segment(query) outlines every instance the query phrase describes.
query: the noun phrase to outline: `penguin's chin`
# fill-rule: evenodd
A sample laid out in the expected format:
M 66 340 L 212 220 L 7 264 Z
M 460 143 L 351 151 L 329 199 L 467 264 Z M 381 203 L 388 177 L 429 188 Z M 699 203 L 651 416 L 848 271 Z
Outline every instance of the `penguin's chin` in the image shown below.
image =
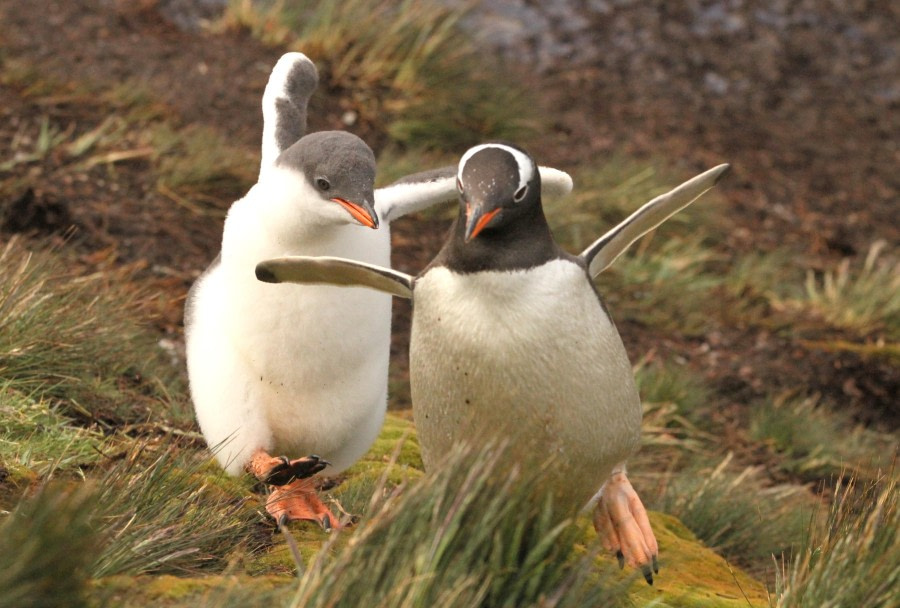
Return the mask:
M 331 201 L 337 203 L 343 207 L 357 223 L 363 226 L 375 229 L 378 227 L 378 223 L 377 218 L 373 217 L 368 211 L 361 206 L 342 198 L 332 198 Z

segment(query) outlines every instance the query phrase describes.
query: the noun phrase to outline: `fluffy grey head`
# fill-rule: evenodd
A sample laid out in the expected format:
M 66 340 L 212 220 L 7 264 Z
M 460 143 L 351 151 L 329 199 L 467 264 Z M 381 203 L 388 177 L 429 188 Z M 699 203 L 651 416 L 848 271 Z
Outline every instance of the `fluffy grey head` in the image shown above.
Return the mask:
M 376 166 L 375 156 L 370 147 L 358 137 L 343 131 L 325 131 L 307 135 L 292 145 L 277 157 L 276 166 L 301 173 L 323 200 L 338 202 L 347 207 L 352 216 L 365 225 L 375 228 L 379 222 L 374 210 L 374 185 Z M 363 208 L 374 226 L 354 212 L 354 205 Z

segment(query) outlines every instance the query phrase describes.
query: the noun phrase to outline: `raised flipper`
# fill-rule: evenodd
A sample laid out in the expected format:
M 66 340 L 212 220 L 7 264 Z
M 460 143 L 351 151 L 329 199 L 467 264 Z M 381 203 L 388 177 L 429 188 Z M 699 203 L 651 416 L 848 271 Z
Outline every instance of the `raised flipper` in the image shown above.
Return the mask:
M 414 278 L 410 275 L 391 269 L 342 258 L 332 257 L 289 256 L 262 261 L 256 267 L 256 276 L 261 281 L 271 283 L 323 284 L 353 287 L 366 287 L 404 298 L 412 298 L 412 286 Z
M 715 185 L 730 168 L 729 164 L 721 164 L 691 179 L 669 192 L 659 196 L 644 205 L 619 224 L 598 239 L 580 254 L 586 262 L 591 277 L 596 277 L 604 270 L 637 239 L 658 226 L 676 212 L 687 206 Z
M 410 213 L 424 209 L 438 203 L 458 201 L 458 194 L 456 182 L 457 166 L 447 166 L 438 169 L 412 174 L 375 191 L 375 208 L 381 221 L 389 222 Z M 561 196 L 571 192 L 573 185 L 571 177 L 565 172 L 547 167 L 539 167 L 542 185 L 542 195 L 547 196 Z
M 307 107 L 310 98 L 317 86 L 318 78 L 316 67 L 306 55 L 296 52 L 284 54 L 273 68 L 262 98 L 263 126 L 261 172 L 273 165 L 279 154 L 304 136 L 306 132 L 307 122 Z

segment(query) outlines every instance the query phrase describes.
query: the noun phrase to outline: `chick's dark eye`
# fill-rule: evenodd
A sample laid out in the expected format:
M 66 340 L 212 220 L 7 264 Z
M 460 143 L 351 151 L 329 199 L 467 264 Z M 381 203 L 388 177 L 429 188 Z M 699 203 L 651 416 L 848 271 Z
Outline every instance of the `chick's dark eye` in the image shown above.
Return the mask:
M 316 184 L 319 189 L 325 191 L 329 190 L 331 186 L 330 182 L 326 178 L 320 177 L 316 179 Z
M 523 200 L 526 195 L 529 187 L 525 185 L 515 192 L 514 197 L 514 202 L 519 202 Z

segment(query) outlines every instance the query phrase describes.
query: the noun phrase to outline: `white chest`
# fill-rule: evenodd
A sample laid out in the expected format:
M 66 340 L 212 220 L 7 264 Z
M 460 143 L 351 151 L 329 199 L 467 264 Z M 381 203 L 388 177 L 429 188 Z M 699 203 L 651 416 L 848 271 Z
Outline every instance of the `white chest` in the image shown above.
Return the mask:
M 415 283 L 411 350 L 411 387 L 417 426 L 427 467 L 435 462 L 454 442 L 496 436 L 512 438 L 519 458 L 543 460 L 550 452 L 558 455 L 585 487 L 575 492 L 587 500 L 609 474 L 609 470 L 636 448 L 640 430 L 640 404 L 628 358 L 618 334 L 602 307 L 583 270 L 570 261 L 556 260 L 527 271 L 456 274 L 444 268 L 434 268 Z
M 255 264 L 266 259 L 287 255 L 334 255 L 386 266 L 390 264 L 390 236 L 386 226 L 377 231 L 350 223 L 300 230 L 291 225 L 259 220 L 261 214 L 248 205 L 232 210 L 227 221 L 222 253 L 222 271 L 227 291 L 221 295 L 228 332 L 235 350 L 243 357 L 246 368 L 267 385 L 283 387 L 284 393 L 340 401 L 342 391 L 351 396 L 347 400 L 359 400 L 370 393 L 376 397 L 384 392 L 390 333 L 390 296 L 362 288 L 343 289 L 329 286 L 260 283 L 255 276 Z M 344 381 L 336 381 L 336 377 L 345 376 Z

